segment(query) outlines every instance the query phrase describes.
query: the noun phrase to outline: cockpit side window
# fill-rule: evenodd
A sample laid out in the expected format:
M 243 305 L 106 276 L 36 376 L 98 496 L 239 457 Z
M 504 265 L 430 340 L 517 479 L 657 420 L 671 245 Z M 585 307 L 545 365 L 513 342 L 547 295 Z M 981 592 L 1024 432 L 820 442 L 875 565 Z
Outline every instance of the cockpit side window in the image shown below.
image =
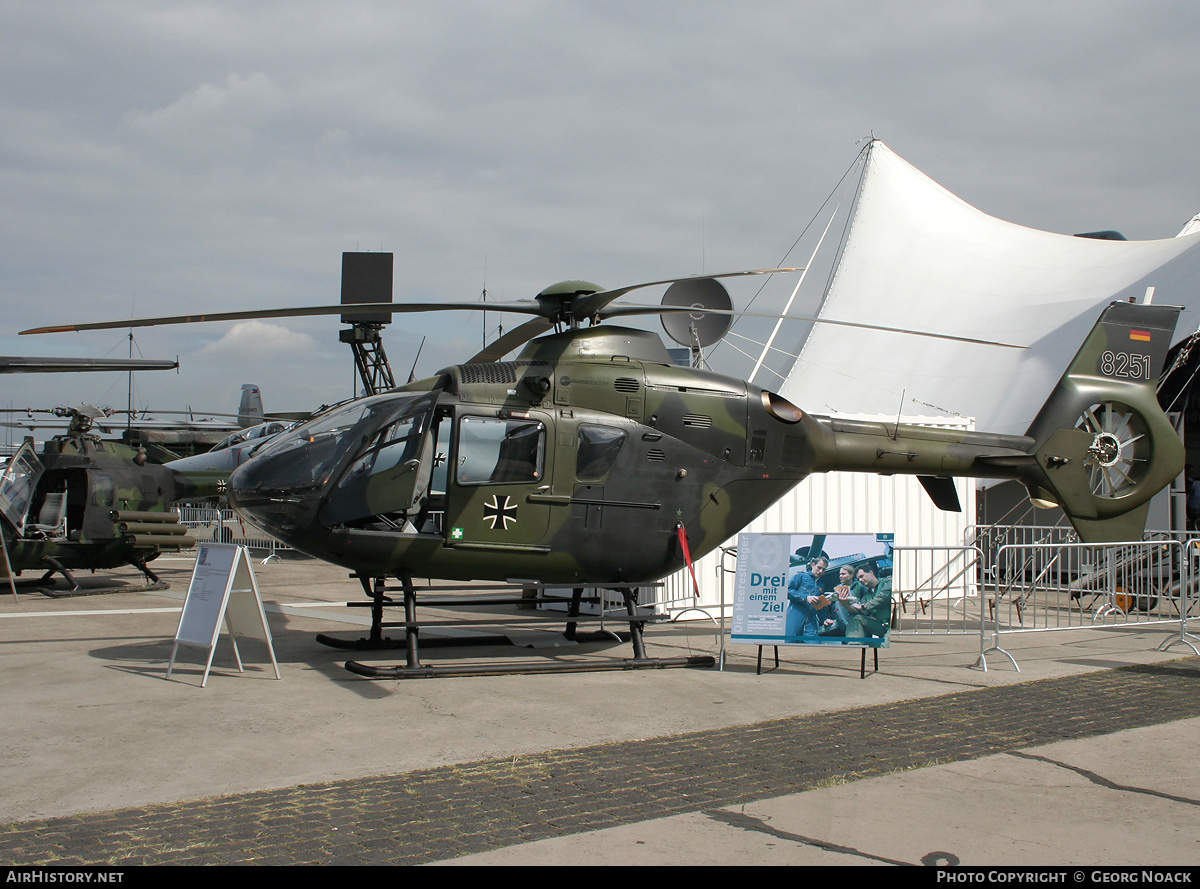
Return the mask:
M 91 501 L 93 505 L 103 507 L 112 507 L 114 502 L 114 485 L 113 480 L 108 474 L 94 473 L 92 479 Z
M 626 432 L 615 427 L 585 424 L 578 428 L 578 450 L 576 476 L 581 481 L 596 481 L 604 478 L 612 468 L 627 438 Z
M 390 470 L 416 457 L 421 439 L 420 435 L 425 415 L 424 411 L 403 418 L 387 426 L 375 436 L 366 453 L 354 462 L 339 482 L 339 486 L 344 486 L 366 475 Z
M 496 419 L 480 417 L 465 417 L 460 421 L 456 480 L 461 485 L 471 485 L 532 482 L 542 478 L 545 447 L 545 426 L 540 422 L 523 419 Z

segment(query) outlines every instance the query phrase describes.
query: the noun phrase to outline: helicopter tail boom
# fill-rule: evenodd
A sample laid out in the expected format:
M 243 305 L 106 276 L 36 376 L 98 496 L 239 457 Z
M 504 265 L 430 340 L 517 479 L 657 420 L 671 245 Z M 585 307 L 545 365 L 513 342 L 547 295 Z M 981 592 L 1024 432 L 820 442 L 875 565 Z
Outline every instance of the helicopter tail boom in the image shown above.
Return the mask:
M 1141 538 L 1151 499 L 1184 469 L 1184 447 L 1177 432 L 1157 402 L 1156 387 L 1180 309 L 1176 307 L 1114 303 L 1107 307 L 1024 436 L 823 418 L 810 436 L 817 456 L 813 471 L 845 470 L 917 475 L 940 508 L 959 508 L 949 480 L 955 476 L 1019 479 L 1039 505 L 1062 507 L 1083 541 L 1108 542 Z

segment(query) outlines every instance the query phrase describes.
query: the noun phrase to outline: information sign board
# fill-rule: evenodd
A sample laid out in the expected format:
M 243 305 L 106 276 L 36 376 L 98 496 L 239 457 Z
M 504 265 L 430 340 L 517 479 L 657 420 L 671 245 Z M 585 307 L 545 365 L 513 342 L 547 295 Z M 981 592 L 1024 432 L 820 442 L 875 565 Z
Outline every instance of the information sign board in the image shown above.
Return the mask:
M 166 677 L 170 678 L 180 644 L 209 650 L 201 686 L 206 685 L 223 620 L 232 644 L 239 672 L 244 672 L 236 637 L 256 639 L 265 643 L 277 679 L 281 678 L 274 652 L 268 624 L 247 549 L 243 546 L 213 543 L 199 544 L 197 559 L 185 601 Z
M 739 534 L 735 593 L 731 642 L 766 645 L 795 644 L 847 644 L 876 647 L 888 647 L 891 623 L 894 534 L 884 533 L 867 534 Z

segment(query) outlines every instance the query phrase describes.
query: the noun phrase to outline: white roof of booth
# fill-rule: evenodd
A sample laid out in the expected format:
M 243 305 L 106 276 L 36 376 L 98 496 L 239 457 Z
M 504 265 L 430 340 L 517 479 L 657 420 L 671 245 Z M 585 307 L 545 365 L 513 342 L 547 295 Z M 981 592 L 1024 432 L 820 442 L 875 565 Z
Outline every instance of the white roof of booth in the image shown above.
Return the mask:
M 1003 341 L 1031 347 L 1023 351 L 818 324 L 811 331 L 780 392 L 793 402 L 815 413 L 953 414 L 974 417 L 979 430 L 1022 434 L 1105 305 L 1113 300 L 1145 297 L 1147 287 L 1154 287 L 1154 303 L 1188 306 L 1177 328 L 1176 340 L 1194 331 L 1200 321 L 1200 233 L 1153 241 L 1121 241 L 1089 239 L 1031 229 L 988 216 L 941 187 L 877 141 L 871 148 L 841 262 L 820 308 L 820 316 Z

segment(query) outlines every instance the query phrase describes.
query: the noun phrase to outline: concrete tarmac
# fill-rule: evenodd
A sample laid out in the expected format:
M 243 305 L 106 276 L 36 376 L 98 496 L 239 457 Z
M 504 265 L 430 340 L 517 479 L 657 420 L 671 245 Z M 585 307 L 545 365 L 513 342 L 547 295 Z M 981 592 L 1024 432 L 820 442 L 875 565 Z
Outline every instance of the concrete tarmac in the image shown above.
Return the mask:
M 858 679 L 858 653 L 828 648 L 783 650 L 781 668 L 755 676 L 753 647 L 731 648 L 726 668 L 388 681 L 362 679 L 343 669 L 346 659 L 398 664 L 403 651 L 353 655 L 317 644 L 315 633 L 362 636 L 367 612 L 338 604 L 363 597 L 345 571 L 308 559 L 256 566 L 283 679 L 275 680 L 263 645 L 242 643 L 246 672 L 238 674 L 223 635 L 206 688 L 199 688 L 203 655 L 184 648 L 171 681 L 164 677 L 192 564 L 186 556 L 154 563 L 173 590 L 54 599 L 27 592 L 0 595 L 0 697 L 6 755 L 0 765 L 0 860 L 12 864 L 58 863 L 859 864 L 1197 864 L 1199 666 L 1186 647 L 1155 651 L 1172 629 L 1160 626 L 1007 636 L 1022 672 L 991 658 L 987 672 L 972 668 L 980 646 L 976 636 L 900 638 L 880 654 L 880 672 Z M 539 648 L 426 649 L 427 663 L 631 657 L 629 644 L 567 644 L 553 623 L 534 637 Z M 719 644 L 711 623 L 648 628 L 652 658 L 715 653 Z
M 443 863 L 461 865 L 554 864 L 703 865 L 1030 865 L 1051 866 L 1156 865 L 1194 867 L 1200 860 L 1200 833 L 1196 828 L 1200 778 L 1195 767 L 1200 720 L 1190 719 L 1081 740 L 1068 741 L 879 777 L 607 829 L 558 837 L 465 856 Z

